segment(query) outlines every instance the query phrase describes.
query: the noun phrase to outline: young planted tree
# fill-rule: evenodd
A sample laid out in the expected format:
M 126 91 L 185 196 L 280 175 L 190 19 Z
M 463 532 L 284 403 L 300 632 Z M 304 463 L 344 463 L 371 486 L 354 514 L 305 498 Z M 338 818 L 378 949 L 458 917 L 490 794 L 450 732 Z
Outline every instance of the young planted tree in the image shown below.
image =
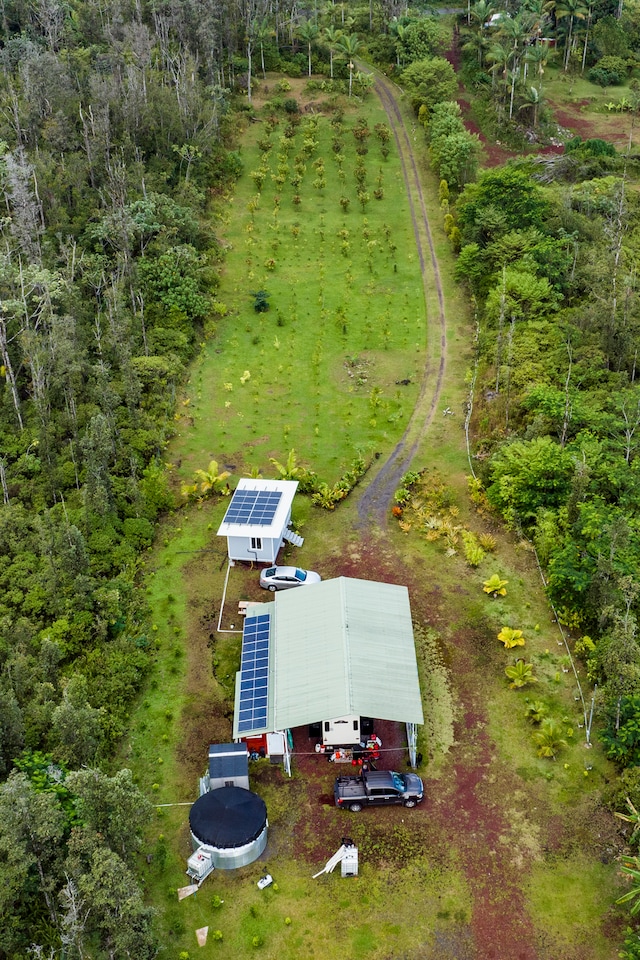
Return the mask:
M 566 740 L 563 739 L 562 735 L 563 731 L 553 719 L 549 718 L 543 719 L 539 730 L 531 736 L 538 749 L 538 756 L 555 760 L 557 752 L 562 748 L 567 746 Z
M 537 682 L 537 678 L 533 674 L 533 665 L 522 660 L 518 660 L 516 663 L 505 668 L 505 674 L 510 681 L 509 688 L 516 689 L 521 689 L 530 684 Z

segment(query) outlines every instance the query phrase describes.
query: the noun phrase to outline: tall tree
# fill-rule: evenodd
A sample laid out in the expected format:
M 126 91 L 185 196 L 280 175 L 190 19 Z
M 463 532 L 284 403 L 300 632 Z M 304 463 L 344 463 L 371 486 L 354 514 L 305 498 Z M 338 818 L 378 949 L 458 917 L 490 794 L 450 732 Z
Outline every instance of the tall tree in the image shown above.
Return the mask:
M 319 30 L 317 23 L 310 20 L 302 22 L 298 27 L 297 32 L 298 37 L 306 44 L 308 56 L 308 76 L 311 77 L 312 73 L 312 46 L 318 38 Z

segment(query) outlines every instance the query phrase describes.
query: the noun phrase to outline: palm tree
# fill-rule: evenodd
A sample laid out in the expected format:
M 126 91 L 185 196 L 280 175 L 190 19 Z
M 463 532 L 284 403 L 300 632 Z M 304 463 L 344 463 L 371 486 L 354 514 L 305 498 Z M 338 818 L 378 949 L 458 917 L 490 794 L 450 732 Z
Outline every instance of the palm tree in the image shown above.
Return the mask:
M 349 73 L 349 98 L 352 94 L 352 89 L 354 65 L 353 60 L 362 46 L 357 34 L 343 35 L 338 42 L 338 44 L 344 56 L 348 59 Z
M 518 660 L 515 664 L 505 668 L 505 674 L 512 682 L 508 685 L 513 689 L 520 689 L 531 683 L 537 682 L 537 678 L 533 677 L 533 665 L 522 660 Z
M 490 48 L 491 42 L 485 31 L 469 32 L 468 38 L 461 48 L 465 51 L 477 53 L 478 65 L 482 66 L 485 52 Z
M 496 11 L 496 5 L 490 0 L 479 0 L 474 5 L 470 7 L 469 14 L 470 19 L 477 23 L 480 32 L 484 32 L 486 26 L 489 22 L 491 17 Z
M 537 23 L 535 15 L 525 11 L 512 18 L 503 18 L 498 33 L 498 37 L 505 40 L 511 46 L 512 62 L 509 119 L 512 119 L 516 84 L 520 74 L 520 61 L 524 48 L 537 28 Z
M 629 840 L 629 844 L 632 845 L 637 839 L 640 834 L 640 813 L 629 798 L 627 796 L 626 801 L 627 807 L 629 808 L 630 814 L 624 814 L 619 812 L 615 812 L 615 816 L 624 821 L 633 824 L 633 829 Z
M 534 129 L 536 128 L 539 108 L 542 101 L 541 91 L 537 88 L 533 86 L 525 88 L 523 95 L 525 102 L 520 106 L 520 110 L 530 109 L 532 112 L 532 124 Z
M 525 55 L 525 67 L 530 64 L 537 68 L 538 80 L 539 80 L 538 87 L 541 91 L 542 85 L 542 77 L 544 72 L 544 68 L 547 63 L 549 51 L 549 43 L 538 43 L 529 47 Z
M 253 27 L 253 36 L 258 43 L 260 48 L 261 60 L 261 64 L 263 79 L 266 79 L 266 74 L 264 58 L 264 45 L 265 41 L 274 35 L 274 31 L 267 18 L 265 17 Z
M 330 78 L 333 79 L 333 61 L 334 55 L 338 42 L 343 34 L 342 30 L 331 25 L 323 29 L 323 38 L 327 44 L 330 54 Z
M 565 48 L 564 65 L 564 72 L 567 72 L 571 49 L 574 23 L 575 19 L 584 19 L 587 15 L 588 11 L 582 0 L 558 0 L 555 5 L 555 15 L 557 20 L 569 17 L 569 27 L 567 40 Z
M 583 50 L 581 73 L 584 73 L 586 62 L 589 34 L 593 13 L 593 0 L 589 4 Z
M 217 461 L 211 459 L 206 470 L 199 469 L 195 471 L 194 478 L 198 483 L 201 496 L 206 496 L 216 491 L 221 485 L 231 474 L 227 471 L 218 472 L 219 468 Z
M 317 39 L 319 31 L 317 24 L 312 21 L 304 21 L 298 28 L 298 36 L 307 44 L 308 52 L 308 74 L 311 78 L 312 69 L 311 50 L 313 42 Z
M 396 20 L 393 20 L 389 26 L 389 31 L 395 36 L 396 60 L 398 69 L 402 65 L 401 61 L 402 41 L 407 31 L 407 25 L 403 24 Z
M 562 731 L 558 724 L 550 718 L 545 718 L 541 724 L 540 730 L 533 734 L 532 738 L 538 747 L 538 756 L 555 760 L 556 753 L 562 746 L 567 746 L 566 741 L 561 737 Z

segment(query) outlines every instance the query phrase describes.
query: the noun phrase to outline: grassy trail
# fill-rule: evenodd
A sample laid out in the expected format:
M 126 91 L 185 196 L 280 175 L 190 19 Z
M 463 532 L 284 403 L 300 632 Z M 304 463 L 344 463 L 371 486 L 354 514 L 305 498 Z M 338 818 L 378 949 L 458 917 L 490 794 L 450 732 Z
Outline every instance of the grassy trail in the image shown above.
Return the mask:
M 427 349 L 420 391 L 413 411 L 403 435 L 359 501 L 359 519 L 361 526 L 371 521 L 381 526 L 387 516 L 390 502 L 402 476 L 408 469 L 433 419 L 444 381 L 446 361 L 447 337 L 444 294 L 435 247 L 429 223 L 416 156 L 410 134 L 393 85 L 378 73 L 375 83 L 375 89 L 386 112 L 399 154 L 409 205 L 424 288 L 427 328 Z

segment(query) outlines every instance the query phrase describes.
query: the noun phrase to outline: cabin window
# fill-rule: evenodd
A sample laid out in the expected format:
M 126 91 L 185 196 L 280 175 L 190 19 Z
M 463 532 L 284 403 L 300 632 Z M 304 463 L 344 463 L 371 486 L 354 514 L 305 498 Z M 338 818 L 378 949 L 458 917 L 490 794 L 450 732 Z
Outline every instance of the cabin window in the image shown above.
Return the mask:
M 353 722 L 353 726 L 354 732 L 357 732 L 359 727 L 359 722 L 358 720 L 354 720 Z
M 258 537 L 251 537 L 251 550 L 262 550 L 262 538 Z
M 324 725 L 324 729 L 327 734 L 330 730 L 330 723 L 329 721 L 325 721 Z
M 225 787 L 231 787 L 235 786 L 234 781 L 232 780 L 226 780 L 225 783 Z

